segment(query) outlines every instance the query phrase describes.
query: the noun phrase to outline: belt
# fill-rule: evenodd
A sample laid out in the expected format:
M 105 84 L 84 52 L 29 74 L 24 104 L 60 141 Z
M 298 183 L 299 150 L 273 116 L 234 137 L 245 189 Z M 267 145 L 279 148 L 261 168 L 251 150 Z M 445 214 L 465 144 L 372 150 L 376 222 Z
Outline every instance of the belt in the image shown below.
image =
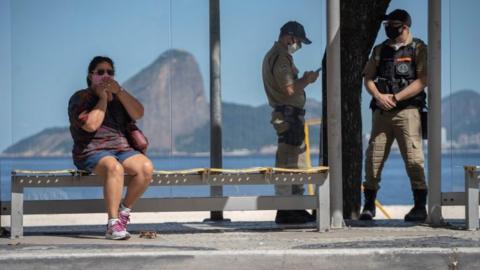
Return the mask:
M 294 116 L 292 115 L 299 116 L 297 115 L 304 116 L 305 114 L 305 110 L 289 105 L 280 105 L 274 107 L 274 111 L 283 113 L 286 116 Z

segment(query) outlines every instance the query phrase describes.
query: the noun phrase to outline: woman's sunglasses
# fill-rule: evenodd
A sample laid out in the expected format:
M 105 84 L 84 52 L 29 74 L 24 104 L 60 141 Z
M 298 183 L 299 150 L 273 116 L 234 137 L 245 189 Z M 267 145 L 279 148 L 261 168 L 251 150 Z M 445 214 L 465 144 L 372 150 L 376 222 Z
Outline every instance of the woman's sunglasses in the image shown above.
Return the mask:
M 95 72 L 91 72 L 97 75 L 102 76 L 106 73 L 105 72 L 110 76 L 114 76 L 115 74 L 114 70 L 110 69 L 104 70 L 106 69 L 99 69 Z

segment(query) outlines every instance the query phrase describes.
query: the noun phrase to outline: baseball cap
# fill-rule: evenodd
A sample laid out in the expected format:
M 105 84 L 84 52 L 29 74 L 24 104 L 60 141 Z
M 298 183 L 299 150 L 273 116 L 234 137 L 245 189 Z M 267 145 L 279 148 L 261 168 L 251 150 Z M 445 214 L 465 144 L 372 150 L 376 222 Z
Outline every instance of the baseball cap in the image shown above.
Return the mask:
M 306 34 L 304 28 L 301 24 L 296 21 L 289 21 L 282 26 L 280 30 L 280 34 L 283 35 L 291 35 L 300 39 L 302 43 L 306 44 L 310 44 L 312 43 L 306 36 Z
M 411 27 L 411 18 L 408 12 L 402 9 L 395 9 L 395 10 L 388 14 L 384 16 L 384 20 L 390 21 L 391 20 L 401 21 L 403 24 L 409 26 L 407 27 Z

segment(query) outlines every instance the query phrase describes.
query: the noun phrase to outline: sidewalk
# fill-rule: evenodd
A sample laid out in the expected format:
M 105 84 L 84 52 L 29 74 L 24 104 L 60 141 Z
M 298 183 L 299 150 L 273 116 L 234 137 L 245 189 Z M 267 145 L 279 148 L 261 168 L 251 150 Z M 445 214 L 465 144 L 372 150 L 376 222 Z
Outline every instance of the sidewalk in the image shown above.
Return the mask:
M 176 269 L 302 269 L 416 269 L 477 269 L 480 261 L 480 231 L 471 232 L 462 230 L 463 220 L 449 220 L 450 225 L 440 228 L 433 228 L 423 225 L 404 223 L 402 219 L 390 220 L 378 220 L 374 222 L 348 222 L 346 227 L 325 233 L 316 233 L 313 223 L 300 226 L 279 226 L 272 222 L 274 211 L 254 212 L 225 212 L 225 217 L 231 218 L 233 222 L 215 223 L 203 223 L 199 217 L 209 213 L 174 213 L 152 214 L 139 225 L 140 214 L 132 217 L 133 224 L 128 228 L 133 234 L 129 241 L 107 241 L 103 236 L 106 225 L 72 226 L 29 226 L 25 228 L 25 238 L 16 240 L 0 237 L 0 269 Z M 157 237 L 153 239 L 139 238 L 141 231 L 157 231 Z M 175 218 L 194 219 L 194 221 L 167 221 L 168 216 Z M 151 219 L 160 218 L 162 214 L 163 221 L 149 222 Z M 86 217 L 81 222 L 96 221 Z M 392 212 L 403 211 L 404 206 L 400 208 Z M 250 221 L 243 221 L 247 216 Z
M 24 226 L 40 226 L 63 225 L 75 225 L 80 223 L 83 225 L 102 225 L 106 223 L 106 219 L 105 214 L 57 214 L 53 215 L 24 215 Z M 209 212 L 172 212 L 150 213 L 134 213 L 132 215 L 132 221 L 135 223 L 184 222 L 199 222 L 209 218 Z M 224 217 L 233 221 L 270 221 L 274 220 L 276 211 L 230 211 L 224 213 Z M 465 208 L 462 206 L 442 206 L 443 217 L 446 219 L 465 219 Z M 392 219 L 403 219 L 405 214 L 413 207 L 409 205 L 392 205 L 384 207 Z M 1 223 L 4 226 L 9 226 L 10 223 L 9 216 L 3 216 Z M 377 209 L 377 215 L 376 219 L 386 219 L 382 212 Z

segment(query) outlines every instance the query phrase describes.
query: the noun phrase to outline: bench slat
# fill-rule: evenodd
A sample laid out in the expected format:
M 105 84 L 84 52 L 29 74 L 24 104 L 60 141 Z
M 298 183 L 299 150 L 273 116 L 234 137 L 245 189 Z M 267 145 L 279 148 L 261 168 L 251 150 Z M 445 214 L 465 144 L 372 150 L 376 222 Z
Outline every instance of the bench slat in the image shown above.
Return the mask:
M 208 185 L 213 186 L 234 185 L 285 184 L 289 185 L 298 184 L 322 184 L 325 178 L 323 173 L 301 174 L 303 173 L 288 173 L 278 172 L 280 173 L 266 174 L 259 173 L 249 174 L 214 174 L 206 176 L 202 175 L 173 175 L 157 174 L 153 176 L 151 186 L 174 186 L 197 185 Z M 75 175 L 14 175 L 12 178 L 12 186 L 17 185 L 23 187 L 63 187 L 76 186 L 80 187 L 95 186 L 103 186 L 103 178 L 96 175 L 81 176 Z M 129 183 L 130 177 L 126 175 L 125 182 L 125 186 Z

